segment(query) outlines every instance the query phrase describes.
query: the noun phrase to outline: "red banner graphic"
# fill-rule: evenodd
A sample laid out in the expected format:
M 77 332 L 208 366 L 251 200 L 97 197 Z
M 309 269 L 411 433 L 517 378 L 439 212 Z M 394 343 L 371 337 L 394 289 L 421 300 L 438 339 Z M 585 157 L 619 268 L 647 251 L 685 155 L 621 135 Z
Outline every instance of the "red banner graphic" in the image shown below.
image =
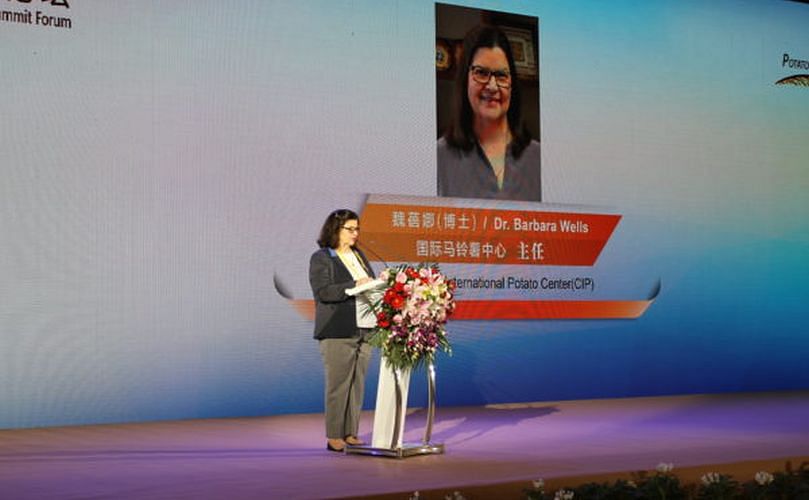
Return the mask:
M 361 215 L 362 241 L 384 261 L 547 265 L 592 266 L 620 221 L 621 215 L 478 208 L 367 203 Z
M 653 302 L 654 298 L 646 300 L 629 301 L 573 300 L 542 300 L 528 301 L 506 300 L 456 300 L 456 308 L 450 320 L 524 320 L 547 319 L 635 319 L 641 316 Z M 314 300 L 298 300 L 290 301 L 301 316 L 314 321 Z

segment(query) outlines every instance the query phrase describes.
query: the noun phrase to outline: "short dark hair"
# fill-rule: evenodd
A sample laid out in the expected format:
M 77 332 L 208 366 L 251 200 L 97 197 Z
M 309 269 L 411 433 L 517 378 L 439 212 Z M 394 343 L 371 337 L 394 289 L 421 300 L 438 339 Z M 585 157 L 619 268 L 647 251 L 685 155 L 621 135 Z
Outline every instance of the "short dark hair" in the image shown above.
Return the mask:
M 320 248 L 337 248 L 339 241 L 339 232 L 346 221 L 353 220 L 359 220 L 359 216 L 351 210 L 347 209 L 339 209 L 330 213 L 322 226 L 317 243 Z
M 508 124 L 513 137 L 512 146 L 512 152 L 515 157 L 519 157 L 531 140 L 531 134 L 525 126 L 522 119 L 522 91 L 516 71 L 516 67 L 511 47 L 507 37 L 499 28 L 491 25 L 479 25 L 468 32 L 463 41 L 462 63 L 457 71 L 451 122 L 444 136 L 448 145 L 454 148 L 468 151 L 472 149 L 476 142 L 473 124 L 473 114 L 467 93 L 468 79 L 468 74 L 474 55 L 479 48 L 501 48 L 505 53 L 512 78 L 510 104 L 507 116 Z

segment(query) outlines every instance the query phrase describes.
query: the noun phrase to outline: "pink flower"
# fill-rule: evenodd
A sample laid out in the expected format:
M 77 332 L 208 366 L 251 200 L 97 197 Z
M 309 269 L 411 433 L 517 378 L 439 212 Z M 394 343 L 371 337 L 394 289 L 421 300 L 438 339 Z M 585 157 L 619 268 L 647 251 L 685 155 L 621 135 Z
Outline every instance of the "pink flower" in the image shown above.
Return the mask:
M 416 364 L 426 357 L 432 361 L 437 350 L 449 351 L 449 343 L 444 325 L 455 306 L 452 292 L 455 284 L 440 273 L 437 268 L 416 268 L 408 266 L 385 269 L 379 276 L 388 282 L 388 288 L 384 294 L 381 306 L 382 316 L 379 327 L 387 330 L 387 337 L 384 342 L 383 351 L 387 357 L 396 352 L 402 361 L 402 366 Z

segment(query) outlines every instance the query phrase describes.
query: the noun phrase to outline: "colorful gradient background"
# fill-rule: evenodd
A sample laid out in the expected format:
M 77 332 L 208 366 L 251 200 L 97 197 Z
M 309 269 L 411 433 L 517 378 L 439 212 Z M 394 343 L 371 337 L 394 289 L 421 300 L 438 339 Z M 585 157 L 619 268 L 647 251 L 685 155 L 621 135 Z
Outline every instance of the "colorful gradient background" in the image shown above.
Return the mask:
M 0 179 L 0 428 L 322 411 L 322 368 L 311 326 L 274 289 L 276 275 L 296 298 L 309 298 L 307 262 L 323 219 L 335 207 L 360 209 L 368 192 L 428 196 L 435 194 L 434 3 L 423 1 L 99 1 L 71 0 L 69 10 L 30 6 L 72 18 L 72 30 L 0 23 Z M 543 200 L 546 204 L 619 213 L 623 218 L 594 269 L 586 271 L 606 285 L 599 293 L 613 300 L 644 299 L 660 281 L 662 291 L 644 316 L 636 320 L 454 322 L 449 325 L 456 354 L 438 365 L 438 403 L 442 406 L 528 401 L 809 388 L 809 333 L 805 319 L 809 297 L 809 90 L 773 83 L 795 72 L 781 66 L 782 54 L 809 60 L 809 5 L 785 1 L 482 1 L 465 5 L 539 17 Z M 415 376 L 410 405 L 422 406 L 426 397 L 422 380 Z M 375 388 L 378 362 L 375 357 L 367 386 Z M 3 2 L 2 10 L 23 10 L 26 4 Z

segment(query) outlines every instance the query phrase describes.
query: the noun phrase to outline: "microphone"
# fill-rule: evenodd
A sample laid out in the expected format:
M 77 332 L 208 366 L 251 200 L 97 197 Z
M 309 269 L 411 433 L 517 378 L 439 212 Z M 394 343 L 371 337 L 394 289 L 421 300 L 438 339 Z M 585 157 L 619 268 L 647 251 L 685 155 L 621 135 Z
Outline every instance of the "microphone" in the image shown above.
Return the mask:
M 376 252 L 369 246 L 363 242 L 359 241 L 357 241 L 357 245 L 361 247 L 364 251 L 367 251 L 375 257 L 384 264 L 385 268 L 390 268 L 390 265 Z

